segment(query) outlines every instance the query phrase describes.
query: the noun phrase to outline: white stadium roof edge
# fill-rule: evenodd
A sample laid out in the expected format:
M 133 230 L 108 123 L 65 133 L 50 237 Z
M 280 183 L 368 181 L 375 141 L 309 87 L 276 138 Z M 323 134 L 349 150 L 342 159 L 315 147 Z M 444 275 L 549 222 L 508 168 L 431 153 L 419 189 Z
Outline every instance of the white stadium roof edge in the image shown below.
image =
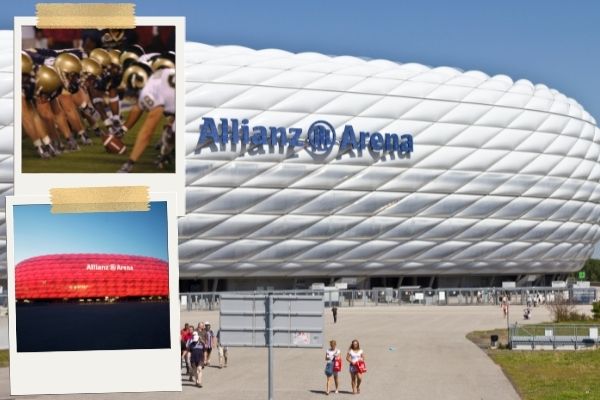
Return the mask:
M 483 104 L 520 108 L 526 105 L 528 109 L 566 115 L 589 122 L 595 125 L 596 121 L 577 101 L 543 84 L 534 84 L 525 78 L 515 81 L 509 76 L 500 74 L 491 77 L 484 72 L 475 70 L 466 71 L 456 68 L 444 66 L 434 68 L 417 63 L 402 63 L 381 59 L 368 59 L 351 56 L 331 56 L 313 52 L 293 53 L 278 49 L 268 49 L 256 50 L 241 46 L 231 45 L 215 46 L 187 41 L 185 48 L 186 58 L 186 82 L 194 82 L 195 71 L 191 67 L 195 65 L 203 65 L 201 72 L 209 72 L 211 66 L 226 65 L 230 68 L 220 72 L 230 72 L 238 68 L 249 67 L 260 69 L 251 84 L 280 85 L 287 87 L 303 88 L 311 73 L 318 75 L 342 75 L 353 76 L 357 79 L 377 79 L 395 81 L 399 84 L 408 81 L 440 86 L 484 89 L 500 93 L 528 96 L 548 100 L 544 102 L 525 104 L 515 98 L 506 98 L 499 102 L 491 101 Z M 355 88 L 356 82 L 350 80 L 346 82 L 338 81 L 336 87 L 322 87 L 322 89 L 356 92 L 362 93 L 394 95 L 389 86 L 376 87 L 374 82 L 364 82 L 365 87 Z M 284 71 L 297 71 L 298 75 L 283 77 L 291 80 L 278 82 L 266 80 Z M 457 101 L 457 95 L 439 92 L 429 98 L 438 100 Z M 300 79 L 302 72 L 306 73 L 305 79 Z M 463 97 L 460 101 L 469 101 Z M 367 90 L 366 83 L 371 84 Z
M 572 99 L 544 85 L 479 72 L 345 56 L 332 57 L 316 53 L 292 53 L 276 49 L 254 50 L 238 46 L 215 46 L 187 42 L 185 47 L 186 115 L 187 215 L 179 220 L 181 277 L 360 276 L 463 274 L 560 273 L 577 270 L 591 254 L 600 236 L 600 132 L 593 117 Z M 414 138 L 414 152 L 408 159 L 371 153 L 351 157 L 345 154 L 315 160 L 304 148 L 289 154 L 270 152 L 249 155 L 245 150 L 229 148 L 214 150 L 204 148 L 197 152 L 200 125 L 203 117 L 249 119 L 251 125 L 307 127 L 315 120 L 328 120 L 336 129 L 350 123 L 358 130 L 411 133 Z M 12 194 L 12 58 L 0 59 L 0 187 L 4 195 Z M 12 31 L 0 31 L 0 50 L 12 54 Z

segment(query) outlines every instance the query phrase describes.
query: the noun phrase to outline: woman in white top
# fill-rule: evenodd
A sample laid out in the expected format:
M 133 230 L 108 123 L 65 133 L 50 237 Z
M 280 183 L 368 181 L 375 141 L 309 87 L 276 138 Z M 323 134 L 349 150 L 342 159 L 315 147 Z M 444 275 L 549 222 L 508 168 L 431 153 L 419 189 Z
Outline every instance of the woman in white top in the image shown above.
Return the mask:
M 346 359 L 349 363 L 349 373 L 350 371 L 352 390 L 353 394 L 360 393 L 360 387 L 362 380 L 362 373 L 359 373 L 357 368 L 355 365 L 361 358 L 364 362 L 364 355 L 363 351 L 360 347 L 359 341 L 355 339 L 352 342 L 347 354 Z
M 341 352 L 336 346 L 337 344 L 335 340 L 329 341 L 330 347 L 326 352 L 326 356 L 325 358 L 326 362 L 325 373 L 327 378 L 326 383 L 326 394 L 329 395 L 331 381 L 333 380 L 335 384 L 335 393 L 338 393 L 338 388 L 339 384 L 338 377 L 338 371 L 335 371 L 334 366 L 334 360 L 341 357 Z

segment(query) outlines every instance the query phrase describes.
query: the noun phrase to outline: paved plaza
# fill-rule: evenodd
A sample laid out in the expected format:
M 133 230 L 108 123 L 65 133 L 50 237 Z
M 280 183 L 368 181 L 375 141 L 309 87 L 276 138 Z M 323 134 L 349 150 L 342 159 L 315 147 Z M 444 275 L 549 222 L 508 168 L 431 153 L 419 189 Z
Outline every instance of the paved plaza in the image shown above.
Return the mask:
M 464 337 L 470 331 L 496 328 L 506 326 L 499 307 L 487 306 L 463 306 L 441 307 L 414 306 L 380 307 L 339 309 L 339 323 L 333 324 L 330 311 L 326 309 L 325 339 L 335 338 L 344 354 L 352 338 L 360 339 L 368 368 L 359 397 L 365 399 L 418 399 L 503 400 L 520 399 L 500 369 L 478 348 Z M 47 396 L 24 396 L 19 399 L 37 399 L 144 400 L 197 399 L 201 397 L 212 400 L 231 399 L 267 399 L 267 349 L 230 348 L 230 367 L 222 369 L 211 367 L 205 368 L 203 388 L 197 388 L 184 379 L 182 393 L 147 393 Z M 275 349 L 275 399 L 315 399 L 324 397 L 324 351 L 319 349 Z M 211 320 L 214 330 L 218 330 L 218 312 L 182 312 L 181 323 Z M 352 398 L 346 361 L 341 376 L 341 392 L 333 397 Z M 0 399 L 9 398 L 8 368 L 1 368 L 0 373 Z M 533 309 L 532 323 L 550 320 L 545 307 Z M 522 321 L 520 307 L 514 306 L 512 316 Z M 32 380 L 39 373 L 32 365 Z M 7 328 L 4 320 L 0 327 Z

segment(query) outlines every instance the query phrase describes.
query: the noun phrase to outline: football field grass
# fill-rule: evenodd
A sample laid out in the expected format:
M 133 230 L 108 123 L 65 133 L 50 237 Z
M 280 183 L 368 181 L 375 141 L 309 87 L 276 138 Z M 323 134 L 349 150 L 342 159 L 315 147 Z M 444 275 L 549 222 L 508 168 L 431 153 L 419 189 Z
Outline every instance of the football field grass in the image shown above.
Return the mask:
M 128 158 L 136 139 L 138 131 L 146 117 L 145 113 L 137 123 L 124 137 L 123 141 L 127 146 L 127 151 L 121 155 L 106 152 L 101 138 L 88 131 L 88 135 L 93 140 L 93 145 L 87 146 L 80 145 L 80 151 L 65 152 L 57 157 L 49 159 L 41 159 L 37 154 L 29 138 L 23 136 L 22 143 L 22 173 L 115 173 Z M 174 173 L 175 167 L 173 163 L 164 169 L 159 169 L 155 164 L 159 151 L 153 147 L 160 140 L 165 119 L 163 118 L 156 129 L 148 146 L 141 157 L 134 166 L 133 173 Z

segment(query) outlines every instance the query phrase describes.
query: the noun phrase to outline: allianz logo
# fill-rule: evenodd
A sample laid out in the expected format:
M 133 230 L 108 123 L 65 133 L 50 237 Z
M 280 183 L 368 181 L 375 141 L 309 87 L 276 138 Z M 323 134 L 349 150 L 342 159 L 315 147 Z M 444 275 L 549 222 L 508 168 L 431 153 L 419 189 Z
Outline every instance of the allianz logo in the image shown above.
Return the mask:
M 91 271 L 134 271 L 134 267 L 130 265 L 125 265 L 110 263 L 112 264 L 98 264 L 88 263 L 86 266 L 86 270 Z
M 403 154 L 409 154 L 413 152 L 413 138 L 411 134 L 384 133 L 376 132 L 356 131 L 352 125 L 345 125 L 339 140 L 332 124 L 324 120 L 319 120 L 312 123 L 305 134 L 302 128 L 256 125 L 250 126 L 249 119 L 221 118 L 217 121 L 210 117 L 204 117 L 200 126 L 200 134 L 196 149 L 197 155 L 203 147 L 212 144 L 258 146 L 303 147 L 312 153 L 319 154 L 328 154 L 337 143 L 339 151 L 352 150 L 370 150 L 376 152 L 385 152 Z

